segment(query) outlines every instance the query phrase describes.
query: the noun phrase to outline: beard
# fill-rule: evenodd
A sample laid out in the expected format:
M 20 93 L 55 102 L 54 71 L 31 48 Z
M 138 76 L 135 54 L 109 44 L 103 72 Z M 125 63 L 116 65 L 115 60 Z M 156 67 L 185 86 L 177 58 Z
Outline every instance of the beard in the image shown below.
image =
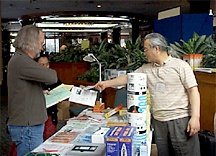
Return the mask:
M 40 53 L 36 53 L 36 58 L 40 57 Z
M 35 58 L 41 57 L 40 56 L 41 50 L 38 50 L 36 53 Z

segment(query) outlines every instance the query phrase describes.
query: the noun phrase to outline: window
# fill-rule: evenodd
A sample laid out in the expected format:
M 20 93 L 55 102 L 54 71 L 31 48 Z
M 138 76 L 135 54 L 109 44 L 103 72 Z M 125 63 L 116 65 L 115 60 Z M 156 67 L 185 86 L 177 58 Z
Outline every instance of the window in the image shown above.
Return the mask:
M 46 49 L 45 50 L 50 53 L 53 52 L 59 52 L 59 39 L 46 39 Z

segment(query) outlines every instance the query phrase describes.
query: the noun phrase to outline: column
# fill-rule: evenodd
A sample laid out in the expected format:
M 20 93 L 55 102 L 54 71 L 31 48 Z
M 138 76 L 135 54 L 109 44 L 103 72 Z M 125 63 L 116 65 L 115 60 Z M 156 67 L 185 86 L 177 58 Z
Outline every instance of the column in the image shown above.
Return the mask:
M 133 19 L 131 22 L 132 26 L 132 42 L 135 43 L 137 38 L 139 37 L 139 21 L 137 19 Z
M 102 32 L 101 35 L 101 41 L 106 40 L 108 43 L 108 32 Z
M 119 27 L 117 28 L 113 28 L 112 39 L 113 37 L 113 43 L 116 44 L 120 44 L 121 34 L 121 28 Z

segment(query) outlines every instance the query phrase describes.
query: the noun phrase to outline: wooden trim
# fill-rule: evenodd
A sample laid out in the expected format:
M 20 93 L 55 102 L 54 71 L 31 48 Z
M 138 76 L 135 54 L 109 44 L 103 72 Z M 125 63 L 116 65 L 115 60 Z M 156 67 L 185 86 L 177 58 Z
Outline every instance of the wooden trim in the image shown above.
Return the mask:
M 200 94 L 201 103 L 200 110 L 200 125 L 202 130 L 205 130 L 214 131 L 214 115 L 216 111 L 216 73 L 194 72 L 198 83 L 198 87 Z

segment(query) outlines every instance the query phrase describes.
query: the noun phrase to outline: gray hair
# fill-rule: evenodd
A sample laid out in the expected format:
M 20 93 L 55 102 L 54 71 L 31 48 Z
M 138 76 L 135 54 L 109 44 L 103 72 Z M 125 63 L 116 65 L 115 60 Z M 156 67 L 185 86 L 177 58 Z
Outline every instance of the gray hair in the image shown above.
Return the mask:
M 150 43 L 150 46 L 154 47 L 159 46 L 159 47 L 162 51 L 166 51 L 168 54 L 173 56 L 176 57 L 177 55 L 175 50 L 169 46 L 167 41 L 165 37 L 162 35 L 158 33 L 149 33 L 151 34 L 147 34 L 144 38 L 144 40 L 147 40 L 148 39 Z
M 42 32 L 43 31 L 39 28 L 33 25 L 27 25 L 23 27 L 19 30 L 19 31 L 17 35 L 13 44 L 13 45 L 16 49 L 17 50 L 21 50 L 23 52 L 28 51 L 32 51 L 36 53 L 40 52 L 40 49 L 38 48 L 39 40 L 39 36 L 40 32 Z

